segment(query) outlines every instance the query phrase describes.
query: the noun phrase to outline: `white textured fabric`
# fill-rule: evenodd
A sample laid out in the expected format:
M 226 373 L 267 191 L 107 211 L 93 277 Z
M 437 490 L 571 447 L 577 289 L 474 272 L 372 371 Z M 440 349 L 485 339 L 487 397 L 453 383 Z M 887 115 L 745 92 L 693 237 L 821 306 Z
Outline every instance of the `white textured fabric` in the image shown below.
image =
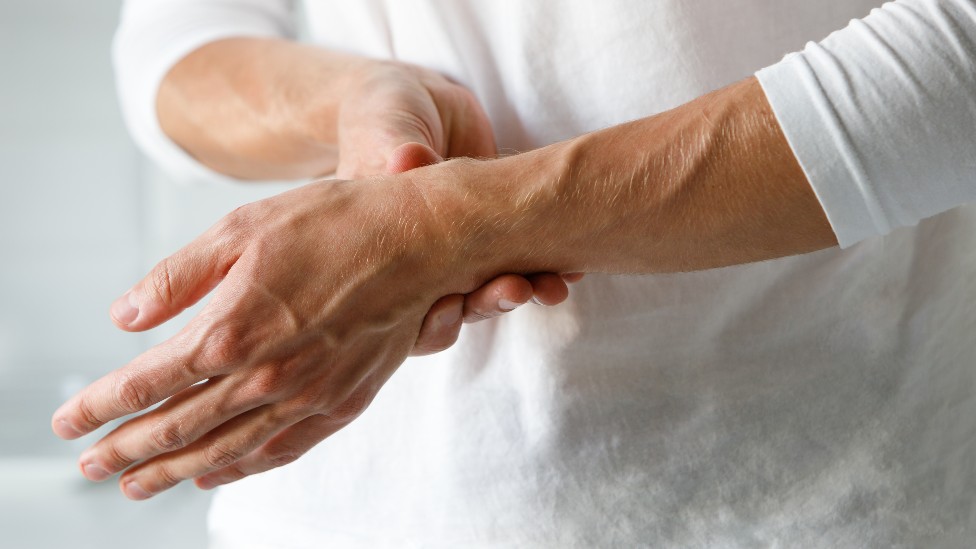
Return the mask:
M 894 50 L 865 45 L 863 29 L 840 35 L 760 76 L 781 121 L 847 249 L 696 273 L 640 277 L 588 276 L 559 308 L 524 307 L 501 319 L 467 327 L 456 347 L 440 355 L 407 361 L 361 418 L 295 464 L 222 488 L 209 516 L 214 549 L 362 547 L 971 547 L 976 536 L 976 314 L 969 303 L 976 295 L 976 210 L 966 206 L 851 246 L 853 241 L 950 207 L 950 196 L 963 197 L 962 165 L 932 166 L 928 150 L 944 163 L 975 142 L 962 112 L 931 115 L 956 124 L 944 133 L 918 122 L 918 111 L 937 113 L 944 96 L 955 110 L 973 75 L 946 75 L 929 66 L 962 67 L 972 26 L 962 2 L 905 1 L 861 25 L 910 37 L 884 37 Z M 310 0 L 305 3 L 312 39 L 325 47 L 414 62 L 440 70 L 471 88 L 487 108 L 503 151 L 524 150 L 673 107 L 753 73 L 879 7 L 874 0 L 359 0 Z M 183 174 L 198 174 L 158 130 L 152 118 L 152 88 L 167 63 L 214 36 L 285 29 L 289 5 L 277 1 L 130 1 L 115 50 L 129 122 L 149 154 Z M 897 57 L 911 66 L 898 73 L 950 80 L 878 90 L 873 79 Z M 875 110 L 855 120 L 833 102 L 851 99 Z M 835 81 L 815 55 L 829 51 L 844 69 Z M 862 163 L 860 173 L 835 164 L 850 157 Z M 223 11 L 220 21 L 196 19 L 209 9 Z M 869 182 L 872 195 L 841 186 Z M 844 127 L 847 139 L 815 129 Z M 252 22 L 255 13 L 267 13 L 265 25 Z M 865 205 L 873 195 L 883 216 Z M 865 94 L 884 92 L 885 104 Z
M 818 44 L 812 42 L 804 51 L 758 74 L 779 120 L 827 214 L 842 247 L 902 227 L 976 199 L 976 128 L 976 4 L 971 0 L 904 0 L 890 3 Z

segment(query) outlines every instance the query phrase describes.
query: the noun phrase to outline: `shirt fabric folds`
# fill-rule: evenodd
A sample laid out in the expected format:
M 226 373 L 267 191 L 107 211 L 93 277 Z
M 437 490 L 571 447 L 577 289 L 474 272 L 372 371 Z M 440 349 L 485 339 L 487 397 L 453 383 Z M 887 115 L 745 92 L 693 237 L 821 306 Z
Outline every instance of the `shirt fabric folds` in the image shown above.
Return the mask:
M 309 40 L 323 47 L 420 64 L 440 71 L 471 89 L 486 108 L 502 152 L 522 151 L 672 108 L 755 73 L 842 246 L 808 255 L 700 272 L 649 276 L 587 276 L 559 307 L 525 306 L 499 319 L 466 327 L 458 344 L 442 354 L 407 361 L 361 418 L 293 464 L 219 489 L 209 517 L 213 549 L 355 547 L 968 547 L 976 537 L 976 318 L 976 209 L 963 205 L 976 198 L 972 149 L 976 141 L 976 6 L 959 0 L 743 0 L 359 0 L 308 0 L 301 3 Z M 155 89 L 173 63 L 204 43 L 230 36 L 294 36 L 296 4 L 274 0 L 128 0 L 114 49 L 123 109 L 134 136 L 149 156 L 183 181 L 217 177 L 167 139 L 155 117 Z

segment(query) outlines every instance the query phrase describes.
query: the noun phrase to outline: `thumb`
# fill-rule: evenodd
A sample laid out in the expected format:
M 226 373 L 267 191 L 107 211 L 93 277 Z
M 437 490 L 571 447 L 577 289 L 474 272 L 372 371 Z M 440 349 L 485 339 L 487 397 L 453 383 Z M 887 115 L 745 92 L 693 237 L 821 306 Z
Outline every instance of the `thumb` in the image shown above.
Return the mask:
M 405 143 L 395 148 L 387 159 L 386 171 L 390 174 L 397 174 L 441 162 L 444 159 L 430 147 L 421 143 L 413 142 Z
M 230 253 L 213 242 L 205 235 L 158 263 L 149 274 L 113 303 L 110 310 L 111 319 L 121 329 L 134 332 L 142 331 L 155 327 L 175 316 L 207 295 L 223 278 L 237 259 L 236 253 Z

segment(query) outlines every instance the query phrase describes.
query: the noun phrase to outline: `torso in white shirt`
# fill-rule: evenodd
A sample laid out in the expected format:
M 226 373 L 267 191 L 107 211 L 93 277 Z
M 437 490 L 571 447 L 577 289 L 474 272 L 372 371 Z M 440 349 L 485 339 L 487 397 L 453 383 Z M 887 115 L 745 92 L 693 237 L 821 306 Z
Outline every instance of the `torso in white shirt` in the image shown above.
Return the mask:
M 459 343 L 446 353 L 405 363 L 362 418 L 294 464 L 221 489 L 210 518 L 216 547 L 633 547 L 821 547 L 962 546 L 976 521 L 973 496 L 976 485 L 975 315 L 967 300 L 976 295 L 976 214 L 965 207 L 852 248 L 698 273 L 634 277 L 591 275 L 574 287 L 568 303 L 555 307 L 526 306 L 498 320 L 467 327 Z M 324 46 L 436 68 L 472 89 L 488 111 L 502 152 L 520 151 L 665 110 L 746 76 L 880 5 L 877 0 L 545 0 L 430 0 L 345 2 L 320 0 L 305 2 L 312 40 Z

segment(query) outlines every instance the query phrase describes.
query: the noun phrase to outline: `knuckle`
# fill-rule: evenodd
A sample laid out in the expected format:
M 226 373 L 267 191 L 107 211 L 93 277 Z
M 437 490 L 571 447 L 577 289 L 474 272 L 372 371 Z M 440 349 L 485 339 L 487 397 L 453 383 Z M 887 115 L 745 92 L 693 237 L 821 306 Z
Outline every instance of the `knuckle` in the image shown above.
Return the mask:
M 152 269 L 149 276 L 147 289 L 157 301 L 165 305 L 171 305 L 175 303 L 174 272 L 175 266 L 173 258 L 165 258 Z
M 243 241 L 255 226 L 260 224 L 255 222 L 257 216 L 254 203 L 238 207 L 220 219 L 211 230 L 211 235 L 218 246 L 222 248 L 233 248 Z
M 215 469 L 224 468 L 236 462 L 243 456 L 241 451 L 226 444 L 220 441 L 213 441 L 203 448 L 203 458 L 208 466 Z
M 155 392 L 151 384 L 139 377 L 134 375 L 121 375 L 115 385 L 115 399 L 122 410 L 129 412 L 136 412 L 147 408 L 156 403 Z
M 220 338 L 208 345 L 207 352 L 208 362 L 217 365 L 228 365 L 237 363 L 244 357 L 241 351 L 241 347 L 235 340 L 228 338 Z
M 272 468 L 277 468 L 285 466 L 298 460 L 303 455 L 300 451 L 289 449 L 282 449 L 273 451 L 267 454 L 265 460 L 268 465 Z
M 327 397 L 317 391 L 308 390 L 304 390 L 289 398 L 284 408 L 287 410 L 287 417 L 297 420 L 315 411 L 328 407 Z
M 177 485 L 183 480 L 186 480 L 174 473 L 167 465 L 159 465 L 155 471 L 155 475 L 160 479 L 162 487 L 171 487 Z
M 217 367 L 240 363 L 246 359 L 248 354 L 243 336 L 233 325 L 229 324 L 218 328 L 213 329 L 207 338 L 205 349 L 205 361 Z
M 233 464 L 225 469 L 223 474 L 226 480 L 230 481 L 234 481 L 242 479 L 250 475 L 238 464 Z
M 285 381 L 276 368 L 266 367 L 258 370 L 251 375 L 248 385 L 248 391 L 253 397 L 260 398 L 278 394 L 283 390 Z
M 103 424 L 97 416 L 93 408 L 91 401 L 86 397 L 79 400 L 77 409 L 81 424 L 86 429 L 93 429 Z
M 185 447 L 188 442 L 188 438 L 182 431 L 179 426 L 163 421 L 153 423 L 149 433 L 150 439 L 155 448 L 162 451 L 169 451 L 179 449 Z
M 250 209 L 248 205 L 244 205 L 236 208 L 221 218 L 218 222 L 216 226 L 217 233 L 226 236 L 231 236 L 235 238 L 248 224 L 248 220 L 250 217 Z
M 121 450 L 116 445 L 112 444 L 105 449 L 106 458 L 109 466 L 115 469 L 122 469 L 134 463 L 135 459 L 130 456 Z
M 327 415 L 331 419 L 343 423 L 348 423 L 354 420 L 364 413 L 371 401 L 369 394 L 365 391 L 361 390 L 357 390 L 348 398 L 331 409 Z
M 206 476 L 214 480 L 216 485 L 222 485 L 238 481 L 249 476 L 249 473 L 244 470 L 238 462 L 222 469 L 218 472 Z

